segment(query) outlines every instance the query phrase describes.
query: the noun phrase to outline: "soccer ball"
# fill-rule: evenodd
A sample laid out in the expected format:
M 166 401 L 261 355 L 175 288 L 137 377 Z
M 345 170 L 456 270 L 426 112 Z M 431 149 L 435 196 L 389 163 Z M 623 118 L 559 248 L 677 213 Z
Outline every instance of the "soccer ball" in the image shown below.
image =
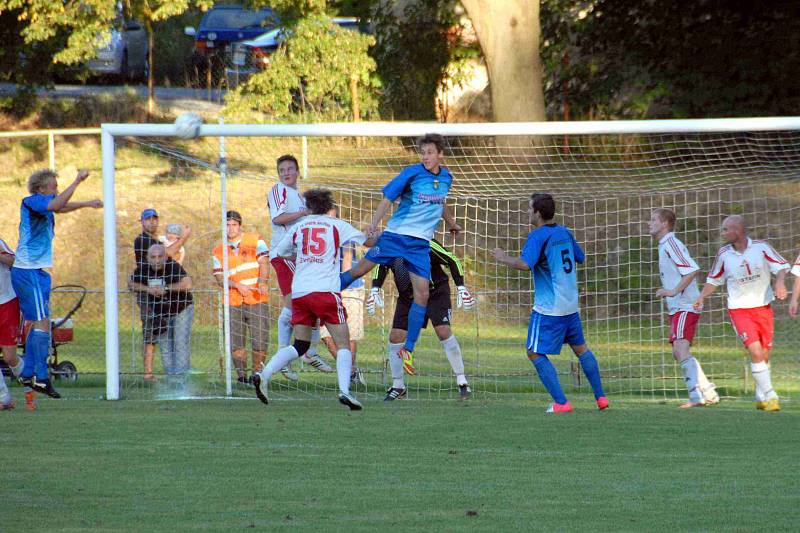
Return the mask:
M 196 138 L 199 132 L 199 129 L 203 122 L 202 118 L 198 115 L 194 113 L 182 113 L 175 121 L 176 135 L 183 139 L 189 139 Z

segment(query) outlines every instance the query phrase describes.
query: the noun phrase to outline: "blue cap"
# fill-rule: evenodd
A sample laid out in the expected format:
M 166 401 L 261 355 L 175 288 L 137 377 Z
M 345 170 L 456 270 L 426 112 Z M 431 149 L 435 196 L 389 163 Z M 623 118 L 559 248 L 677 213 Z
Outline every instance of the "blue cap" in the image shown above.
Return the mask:
M 143 221 L 149 218 L 153 217 L 158 218 L 158 214 L 156 210 L 152 208 L 147 208 L 142 211 L 140 220 L 141 219 Z

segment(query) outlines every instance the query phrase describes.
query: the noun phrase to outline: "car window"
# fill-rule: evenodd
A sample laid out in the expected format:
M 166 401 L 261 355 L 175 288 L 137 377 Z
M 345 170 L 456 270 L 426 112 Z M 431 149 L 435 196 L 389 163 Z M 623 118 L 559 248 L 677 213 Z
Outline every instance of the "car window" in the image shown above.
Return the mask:
M 213 10 L 209 12 L 203 26 L 210 29 L 238 29 L 257 28 L 261 27 L 268 28 L 275 27 L 276 19 L 271 10 L 264 10 L 256 12 L 252 11 L 223 9 L 225 10 Z

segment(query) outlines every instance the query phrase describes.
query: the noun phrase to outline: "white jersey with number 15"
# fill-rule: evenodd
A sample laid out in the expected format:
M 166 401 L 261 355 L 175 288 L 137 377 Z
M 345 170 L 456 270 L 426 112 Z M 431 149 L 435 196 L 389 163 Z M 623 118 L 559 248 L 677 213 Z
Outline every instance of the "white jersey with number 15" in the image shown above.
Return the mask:
M 347 222 L 325 215 L 308 215 L 296 224 L 291 229 L 273 249 L 278 256 L 289 257 L 296 255 L 295 270 L 292 285 L 292 297 L 297 298 L 312 292 L 340 292 L 340 269 L 338 259 L 339 246 L 346 242 L 365 243 L 366 236 Z

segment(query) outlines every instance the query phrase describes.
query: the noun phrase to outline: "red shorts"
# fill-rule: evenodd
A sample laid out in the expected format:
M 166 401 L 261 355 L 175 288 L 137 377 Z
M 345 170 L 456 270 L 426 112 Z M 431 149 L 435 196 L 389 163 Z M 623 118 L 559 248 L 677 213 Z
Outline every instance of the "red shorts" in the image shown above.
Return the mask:
M 698 322 L 700 315 L 697 313 L 685 311 L 680 311 L 670 316 L 670 336 L 669 340 L 671 344 L 677 340 L 682 339 L 692 343 L 693 339 L 695 335 Z
M 735 309 L 729 309 L 729 313 L 734 330 L 746 347 L 756 342 L 760 342 L 763 348 L 768 349 L 772 349 L 774 328 L 774 317 L 771 305 L 761 306 L 763 307 Z
M 345 324 L 348 316 L 339 293 L 325 292 L 313 292 L 304 296 L 292 299 L 292 325 L 303 325 L 313 327 L 317 326 L 317 319 L 322 324 Z
M 294 261 L 280 257 L 276 257 L 270 261 L 271 264 L 276 273 L 278 283 L 282 296 L 285 296 L 291 293 L 291 287 L 295 269 L 295 265 Z
M 18 297 L 0 305 L 0 346 L 16 346 L 20 338 L 20 310 Z

